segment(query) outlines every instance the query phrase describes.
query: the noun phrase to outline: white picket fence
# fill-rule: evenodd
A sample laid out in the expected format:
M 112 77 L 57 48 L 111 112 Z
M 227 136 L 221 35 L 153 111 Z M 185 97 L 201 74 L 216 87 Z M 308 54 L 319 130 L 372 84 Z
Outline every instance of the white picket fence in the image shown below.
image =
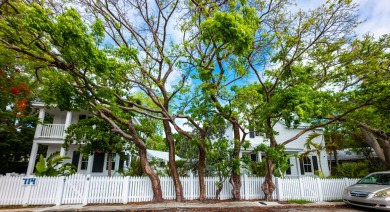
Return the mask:
M 0 205 L 54 205 L 69 204 L 110 203 L 143 202 L 152 200 L 153 195 L 149 178 L 145 177 L 126 177 L 116 176 L 112 177 L 100 176 L 73 175 L 68 177 L 38 177 L 34 178 L 3 176 L 0 177 Z M 324 179 L 309 177 L 289 179 L 275 178 L 276 190 L 273 197 L 281 201 L 292 199 L 301 199 L 315 202 L 329 200 L 340 199 L 344 188 L 352 184 L 356 183 L 359 179 Z M 264 194 L 261 190 L 261 185 L 264 180 L 262 177 L 253 177 L 243 176 L 242 181 L 241 194 L 243 199 L 247 200 L 254 199 L 264 199 Z M 183 188 L 184 196 L 187 200 L 197 199 L 199 195 L 199 185 L 197 177 L 182 177 L 181 180 Z M 175 193 L 173 181 L 170 177 L 160 177 L 162 190 L 164 199 L 171 200 L 175 199 Z M 207 199 L 215 199 L 217 177 L 206 177 L 205 179 Z M 220 199 L 232 199 L 230 182 L 225 181 L 220 195 Z M 26 183 L 28 179 L 35 180 L 35 184 L 30 184 Z

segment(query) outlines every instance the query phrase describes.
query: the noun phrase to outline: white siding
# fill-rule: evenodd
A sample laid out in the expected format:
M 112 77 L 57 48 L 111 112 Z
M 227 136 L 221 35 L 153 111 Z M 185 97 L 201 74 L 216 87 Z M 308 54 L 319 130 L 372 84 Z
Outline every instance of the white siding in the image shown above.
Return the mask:
M 296 135 L 304 129 L 303 127 L 299 127 L 296 129 L 291 128 L 287 128 L 283 123 L 279 122 L 275 124 L 274 130 L 279 133 L 276 137 L 277 144 L 280 144 Z M 307 132 L 302 135 L 297 139 L 291 142 L 286 145 L 286 150 L 300 154 L 306 150 L 304 145 L 307 139 L 307 136 L 315 132 L 322 134 L 323 130 L 321 129 L 317 129 Z M 255 138 L 250 138 L 248 133 L 245 140 L 249 140 L 251 144 L 250 148 L 242 151 L 250 152 L 257 146 L 264 143 L 269 145 L 269 141 L 262 136 L 255 136 Z M 322 168 L 322 170 L 325 176 L 329 176 L 329 171 L 327 157 L 326 153 L 322 152 L 320 156 L 316 155 L 318 160 L 318 169 Z M 291 176 L 297 176 L 300 172 L 299 162 L 294 158 L 290 158 L 290 164 L 292 164 L 291 171 Z M 233 131 L 231 126 L 229 126 L 226 131 L 225 136 L 226 138 L 231 139 L 233 138 Z M 313 139 L 314 142 L 324 144 L 323 136 L 319 136 Z
M 48 145 L 48 146 L 46 158 L 52 154 L 57 151 L 60 151 L 61 146 L 58 144 L 52 144 Z

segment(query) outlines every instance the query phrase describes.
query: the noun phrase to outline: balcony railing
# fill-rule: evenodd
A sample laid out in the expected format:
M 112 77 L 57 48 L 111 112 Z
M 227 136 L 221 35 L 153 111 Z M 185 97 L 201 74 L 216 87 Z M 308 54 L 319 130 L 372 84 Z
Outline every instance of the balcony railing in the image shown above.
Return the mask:
M 42 128 L 40 135 L 40 137 L 47 138 L 63 138 L 65 129 L 65 125 L 63 124 L 45 124 Z

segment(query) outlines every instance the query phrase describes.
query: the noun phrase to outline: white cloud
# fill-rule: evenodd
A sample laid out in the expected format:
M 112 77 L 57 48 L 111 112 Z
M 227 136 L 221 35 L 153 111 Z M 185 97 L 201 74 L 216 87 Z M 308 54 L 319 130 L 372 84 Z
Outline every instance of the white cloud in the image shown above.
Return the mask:
M 359 5 L 358 8 L 358 14 L 360 21 L 365 21 L 356 28 L 356 32 L 361 36 L 368 33 L 377 37 L 381 36 L 381 35 L 390 33 L 390 26 L 389 22 L 390 18 L 390 0 L 354 0 L 353 2 Z M 297 6 L 303 10 L 312 9 L 326 2 L 326 0 L 297 0 Z
M 390 0 L 355 0 L 356 3 L 359 4 L 359 18 L 364 22 L 356 29 L 359 34 L 362 35 L 367 33 L 372 34 L 377 37 L 381 35 L 390 33 L 390 27 L 389 23 L 390 17 Z

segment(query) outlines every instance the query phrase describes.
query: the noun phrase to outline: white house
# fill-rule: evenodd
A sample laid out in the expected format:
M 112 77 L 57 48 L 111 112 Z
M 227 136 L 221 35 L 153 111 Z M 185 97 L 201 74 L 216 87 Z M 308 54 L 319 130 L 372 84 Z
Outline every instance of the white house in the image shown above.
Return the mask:
M 286 171 L 285 175 L 293 177 L 298 176 L 303 176 L 314 175 L 315 170 L 321 170 L 325 176 L 329 176 L 330 172 L 328 166 L 327 154 L 323 150 L 319 157 L 316 153 L 311 153 L 306 157 L 302 159 L 302 160 L 296 157 L 290 157 L 289 161 L 291 168 Z M 242 148 L 241 155 L 246 154 L 250 157 L 252 161 L 261 161 L 265 158 L 265 154 L 261 152 L 254 153 L 256 152 L 252 151 L 260 144 L 264 143 L 269 145 L 269 141 L 261 134 L 251 131 L 245 139 L 250 141 L 250 147 L 246 149 Z M 285 146 L 285 150 L 286 154 L 295 154 L 299 155 L 307 151 L 305 144 L 308 135 L 314 132 L 321 134 L 323 134 L 323 129 L 321 128 L 311 131 L 307 132 L 298 138 L 298 139 L 291 142 Z M 304 124 L 300 125 L 295 129 L 289 128 L 282 122 L 278 122 L 273 129 L 279 133 L 276 137 L 276 142 L 281 143 L 289 139 L 294 136 L 309 125 Z M 226 131 L 225 136 L 228 139 L 233 139 L 233 131 L 230 125 Z M 323 135 L 320 136 L 315 138 L 314 137 L 313 142 L 324 145 Z
M 47 113 L 52 117 L 52 123 L 39 124 L 37 125 L 29 162 L 27 171 L 27 175 L 33 174 L 39 145 L 48 145 L 47 156 L 59 150 L 61 156 L 68 156 L 71 158 L 64 162 L 70 162 L 77 167 L 77 172 L 80 173 L 95 175 L 107 175 L 107 154 L 101 153 L 96 153 L 85 158 L 79 154 L 77 145 L 70 145 L 67 150 L 61 146 L 64 142 L 66 128 L 80 120 L 87 117 L 88 113 L 84 111 L 79 112 L 61 111 L 57 108 L 49 108 L 45 107 L 44 103 L 34 103 L 31 105 L 39 110 L 39 119 L 43 122 Z M 313 175 L 315 170 L 322 168 L 323 173 L 327 176 L 329 175 L 328 165 L 326 155 L 324 152 L 319 159 L 315 154 L 310 155 L 300 163 L 299 159 L 292 157 L 289 161 L 292 165 L 291 169 L 286 172 L 286 175 L 294 176 L 307 175 Z M 254 154 L 252 152 L 255 147 L 264 141 L 264 137 L 253 132 L 251 132 L 248 138 L 252 146 L 248 149 L 242 149 L 241 154 L 249 154 L 252 160 L 256 161 L 260 161 L 264 158 L 264 154 L 260 153 Z M 280 133 L 277 137 L 277 141 L 283 141 L 293 136 L 305 126 L 298 127 L 298 129 L 290 129 L 285 127 L 282 123 L 278 123 L 275 130 Z M 296 140 L 286 146 L 286 153 L 301 153 L 305 150 L 304 145 L 307 135 L 312 132 L 308 132 Z M 153 157 L 164 161 L 168 160 L 168 153 L 154 150 L 147 150 L 148 158 Z M 126 166 L 126 161 L 121 161 L 118 155 L 113 155 L 112 167 L 114 171 Z M 233 138 L 233 130 L 227 128 L 225 138 Z M 319 143 L 324 141 L 321 136 L 314 140 Z M 315 131 L 322 133 L 321 129 Z M 182 159 L 176 156 L 177 160 Z
M 51 123 L 38 124 L 36 128 L 34 139 L 27 171 L 27 175 L 33 174 L 39 145 L 44 145 L 48 147 L 47 152 L 47 156 L 55 152 L 60 151 L 60 156 L 67 156 L 71 157 L 63 162 L 69 162 L 76 166 L 78 173 L 96 175 L 107 175 L 107 154 L 95 152 L 93 155 L 88 156 L 88 158 L 83 158 L 78 151 L 78 145 L 71 144 L 68 149 L 62 147 L 65 137 L 65 130 L 72 124 L 87 117 L 88 113 L 84 111 L 79 112 L 61 111 L 57 108 L 54 107 L 50 108 L 46 107 L 44 103 L 38 102 L 31 105 L 39 110 L 39 120 L 43 123 L 45 119 L 45 116 L 51 116 L 49 117 Z M 153 158 L 165 163 L 168 161 L 168 153 L 154 150 L 147 150 L 147 156 L 149 159 Z M 128 161 L 121 161 L 119 155 L 115 154 L 113 157 L 112 163 L 113 171 L 117 170 L 126 166 Z M 175 156 L 176 160 L 182 160 L 182 158 Z

